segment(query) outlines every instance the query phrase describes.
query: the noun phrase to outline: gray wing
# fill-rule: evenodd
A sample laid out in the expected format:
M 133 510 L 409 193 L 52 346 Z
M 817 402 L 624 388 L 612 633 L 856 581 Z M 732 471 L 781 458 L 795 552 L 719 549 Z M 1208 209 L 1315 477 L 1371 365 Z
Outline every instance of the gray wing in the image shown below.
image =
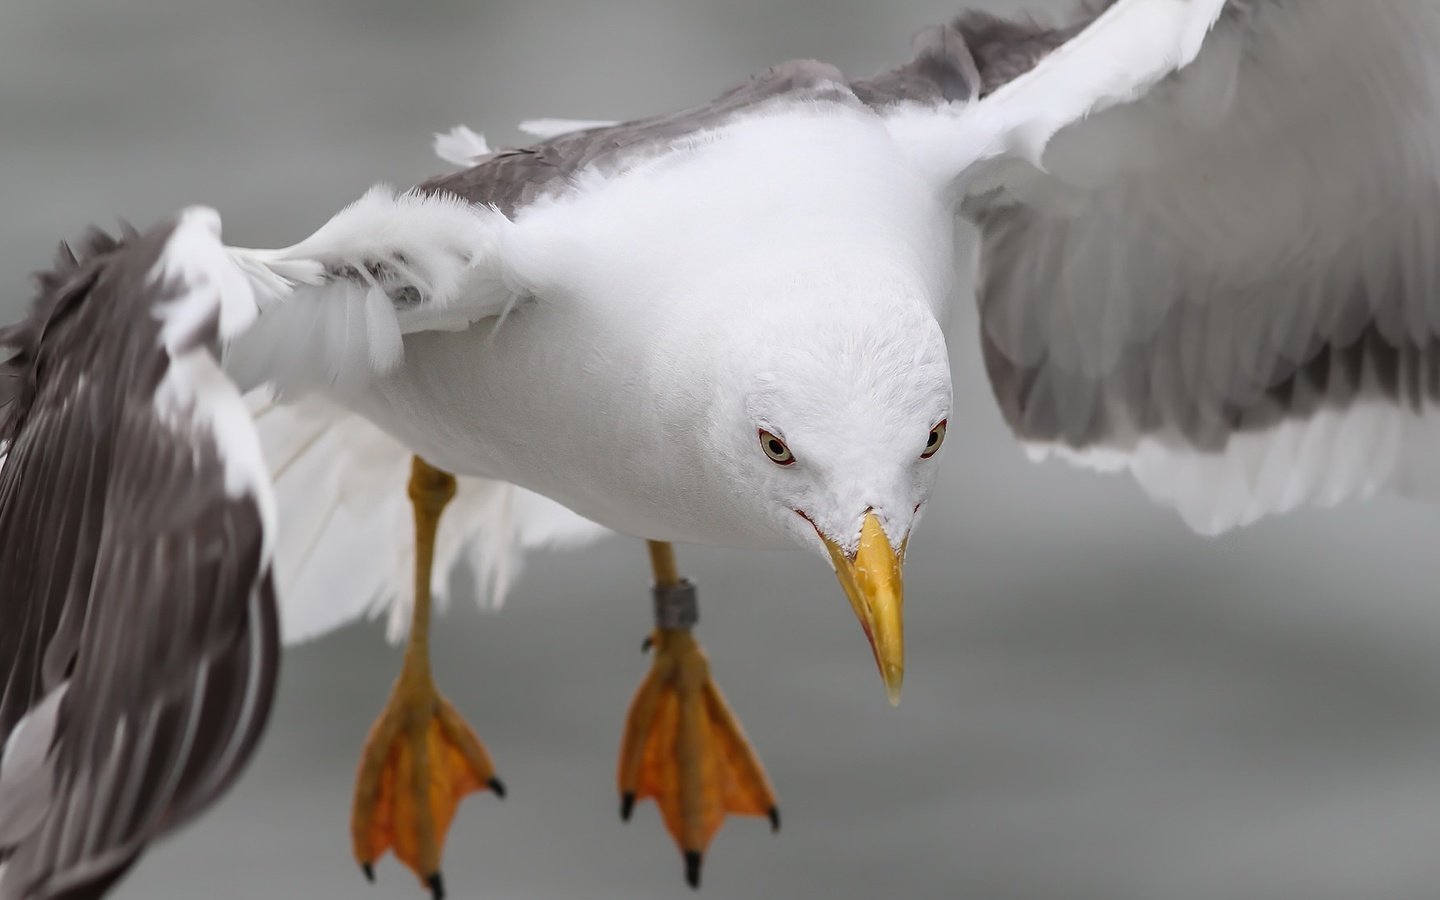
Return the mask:
M 591 168 L 610 173 L 671 151 L 683 139 L 703 130 L 715 128 L 772 103 L 836 102 L 859 105 L 838 69 L 816 61 L 792 61 L 768 69 L 706 104 L 670 114 L 566 133 L 524 148 L 504 150 L 484 158 L 467 170 L 437 176 L 419 185 L 425 191 L 451 193 L 477 204 L 495 206 L 509 217 L 536 199 L 565 192 L 577 172 Z
M 978 297 L 984 362 L 1004 418 L 1034 457 L 1055 456 L 1102 470 L 1130 470 L 1153 497 L 1174 505 L 1197 530 L 1215 532 L 1308 503 L 1327 505 L 1388 487 L 1429 494 L 1437 485 L 1435 403 L 1440 397 L 1440 266 L 1434 245 L 1440 237 L 1440 83 L 1428 58 L 1440 26 L 1430 0 L 1387 0 L 1383 10 L 1364 4 L 1229 0 L 1189 64 L 1127 97 L 1066 121 L 1048 120 L 1039 140 L 966 174 L 964 212 L 979 229 Z M 972 106 L 978 122 L 1000 104 L 1043 120 L 1079 72 L 1049 61 L 1108 27 L 1119 48 L 1144 47 L 1145 33 L 1124 34 L 1122 16 L 1145 15 L 1146 0 L 1092 6 L 1060 28 L 970 15 L 951 26 L 982 86 Z
M 129 867 L 147 842 L 176 827 L 215 798 L 246 763 L 268 716 L 278 664 L 278 631 L 269 568 L 266 484 L 245 478 L 246 441 L 226 434 L 244 405 L 213 362 L 224 313 L 219 288 L 231 274 L 217 271 L 219 235 L 205 216 L 188 215 L 143 237 L 131 234 L 122 245 L 97 235 L 84 261 L 62 252 L 62 266 L 43 280 L 43 295 L 30 317 L 0 334 L 15 355 L 3 366 L 10 400 L 0 416 L 0 440 L 6 448 L 0 483 L 0 748 L 0 899 L 98 897 Z
M 1017 21 L 983 13 L 966 13 L 947 24 L 926 29 L 916 36 L 913 59 L 872 77 L 852 82 L 852 88 L 862 101 L 880 110 L 897 104 L 936 104 L 977 100 L 992 93 L 997 88 L 1030 71 L 1042 59 L 1093 22 L 1095 13 L 1089 11 L 1062 27 L 1046 27 L 1029 20 Z
M 1425 58 L 1438 27 L 1426 3 L 1400 0 L 1388 21 L 1352 5 L 1238 4 L 1210 35 L 1194 65 L 1134 104 L 1110 110 L 1058 135 L 1045 155 L 1049 176 L 1021 172 L 968 207 L 981 232 L 979 298 L 985 361 L 1001 410 L 1019 437 L 1041 456 L 1051 452 L 1092 466 L 1127 466 L 1153 496 L 1177 506 L 1192 527 L 1211 533 L 1307 503 L 1327 505 L 1389 487 L 1428 494 L 1436 478 L 1434 404 L 1440 397 L 1440 256 L 1440 151 L 1431 137 L 1440 121 L 1440 86 Z M 1345 34 L 1343 45 L 1329 45 L 1325 35 Z

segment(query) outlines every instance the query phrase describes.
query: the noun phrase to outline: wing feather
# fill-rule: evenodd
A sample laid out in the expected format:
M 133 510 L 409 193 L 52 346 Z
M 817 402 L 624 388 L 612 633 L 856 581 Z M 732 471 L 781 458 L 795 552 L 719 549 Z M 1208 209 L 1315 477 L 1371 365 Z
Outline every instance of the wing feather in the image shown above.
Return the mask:
M 1066 123 L 1023 165 L 974 183 L 964 209 L 981 231 L 979 299 L 985 364 L 1005 419 L 1036 457 L 1056 456 L 1098 468 L 1128 468 L 1153 497 L 1176 506 L 1192 527 L 1212 533 L 1308 503 L 1328 505 L 1390 487 L 1429 491 L 1434 483 L 1434 412 L 1440 400 L 1440 268 L 1433 248 L 1440 237 L 1440 75 L 1427 49 L 1440 37 L 1440 13 L 1422 0 L 1295 4 L 1232 1 L 1189 67 L 1150 86 L 1141 97 Z M 1025 75 L 1031 92 L 1045 92 L 1048 56 Z
M 0 799 L 0 840 L 0 899 L 97 898 L 130 866 L 146 844 L 206 807 L 247 762 L 268 716 L 278 665 L 278 623 L 270 572 L 270 492 L 239 393 L 219 372 L 219 339 L 254 316 L 254 299 L 218 240 L 218 220 L 207 210 L 193 210 L 143 236 L 92 240 L 89 253 L 43 280 L 47 290 L 29 318 L 0 334 L 0 342 L 19 350 L 5 365 L 17 385 L 0 423 L 8 454 L 0 476 L 0 658 L 6 678 L 0 712 Z
M 226 345 L 225 369 L 245 391 L 265 384 L 290 394 L 316 388 L 342 392 L 362 387 L 370 378 L 393 370 L 403 358 L 402 336 L 413 331 L 462 329 L 482 319 L 497 316 L 518 298 L 506 281 L 501 244 L 510 221 L 495 208 L 473 204 L 447 192 L 398 192 L 379 184 L 300 243 L 278 250 L 229 249 L 259 295 L 261 312 L 256 323 Z

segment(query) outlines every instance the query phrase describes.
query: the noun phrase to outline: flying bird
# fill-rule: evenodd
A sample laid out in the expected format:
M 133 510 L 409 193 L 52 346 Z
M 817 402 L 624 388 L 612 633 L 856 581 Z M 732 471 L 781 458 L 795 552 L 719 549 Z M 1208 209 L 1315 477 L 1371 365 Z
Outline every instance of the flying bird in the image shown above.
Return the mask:
M 980 350 L 1001 413 L 1029 455 L 1131 474 L 1200 533 L 1215 533 L 1307 504 L 1330 505 L 1388 488 L 1425 493 L 1434 479 L 1431 407 L 1440 395 L 1436 270 L 1440 7 L 1427 0 L 1118 0 L 1088 4 L 1057 26 L 972 13 L 920 35 L 911 61 L 858 81 L 819 61 L 787 62 L 694 109 L 625 123 L 536 121 L 536 145 L 496 152 L 464 127 L 437 138 L 436 151 L 461 168 L 402 192 L 379 185 L 299 243 L 274 251 L 221 246 L 212 214 L 193 209 L 151 238 L 129 238 L 51 276 L 31 317 L 3 335 L 18 390 L 0 427 L 9 455 L 0 476 L 0 579 L 30 587 L 3 597 L 0 791 L 28 790 L 25 804 L 0 804 L 0 899 L 95 895 L 153 838 L 211 798 L 247 756 L 273 684 L 272 569 L 281 638 L 293 644 L 365 615 L 384 614 L 408 648 L 392 694 L 362 750 L 350 820 L 353 851 L 365 874 L 390 850 L 439 898 L 443 844 L 460 798 L 477 789 L 504 793 L 484 744 L 436 686 L 427 655 L 432 604 L 457 560 L 471 560 L 489 601 L 504 595 L 527 548 L 583 542 L 611 530 L 648 541 L 654 579 L 652 665 L 626 716 L 617 775 L 622 817 L 654 799 L 696 887 L 705 849 L 728 814 L 779 818 L 774 789 L 696 642 L 697 588 L 681 576 L 672 543 L 812 550 L 834 568 L 893 702 L 904 681 L 902 565 L 946 447 L 963 454 L 968 423 L 953 420 L 946 340 L 969 231 L 977 232 Z M 130 569 L 93 564 L 134 518 Z M 178 434 L 192 452 L 163 472 L 125 467 L 174 453 Z M 142 723 L 154 720 L 187 739 L 160 745 Z M 157 642 L 154 655 L 125 655 L 133 634 Z M 62 462 L 105 478 L 52 480 Z M 166 560 L 220 567 L 203 581 Z M 129 817 L 90 814 L 122 797 Z M 47 573 L 64 570 L 75 589 L 56 591 Z M 89 672 L 129 673 L 95 685 Z M 161 617 L 186 626 L 155 635 Z

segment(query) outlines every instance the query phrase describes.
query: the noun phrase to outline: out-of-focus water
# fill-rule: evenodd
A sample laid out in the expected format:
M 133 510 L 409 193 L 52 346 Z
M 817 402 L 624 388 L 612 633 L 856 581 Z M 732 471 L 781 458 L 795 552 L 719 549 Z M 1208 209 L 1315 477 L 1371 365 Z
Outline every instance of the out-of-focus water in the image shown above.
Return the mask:
M 907 566 L 909 669 L 904 706 L 890 710 L 849 608 L 823 563 L 813 556 L 682 550 L 683 568 L 703 585 L 701 637 L 779 792 L 786 827 L 775 837 L 761 820 L 732 820 L 711 847 L 703 893 L 719 898 L 1003 898 L 1017 900 L 1408 900 L 1440 893 L 1440 598 L 1434 597 L 1436 510 L 1392 500 L 1300 515 L 1214 541 L 1197 539 L 1125 481 L 1025 463 L 989 400 L 968 315 L 953 340 L 957 398 L 945 474 Z M 812 56 L 864 75 L 904 56 L 910 34 L 956 10 L 941 0 L 680 0 L 465 2 L 461 0 L 5 0 L 0 15 L 0 318 L 12 318 L 29 298 L 25 273 L 47 263 L 56 240 L 123 216 L 144 225 L 190 202 L 217 206 L 232 244 L 272 246 L 298 239 L 378 179 L 405 185 L 440 169 L 428 153 L 429 133 L 465 121 L 501 143 L 519 140 L 512 123 L 531 116 L 626 117 L 690 105 L 781 59 Z M 638 541 L 616 540 L 533 566 L 500 616 L 457 604 L 437 638 L 436 661 L 442 684 L 489 744 L 512 796 L 468 800 L 451 835 L 445 870 L 455 898 L 641 898 L 685 896 L 679 858 L 649 805 L 620 825 L 612 773 L 624 710 L 647 665 L 637 646 L 648 626 L 647 560 Z M 386 861 L 377 887 L 366 886 L 348 856 L 347 815 L 355 754 L 399 661 L 375 626 L 360 626 L 289 654 L 268 739 L 240 785 L 194 827 L 150 853 L 117 894 L 123 898 L 386 898 L 418 895 L 409 873 Z

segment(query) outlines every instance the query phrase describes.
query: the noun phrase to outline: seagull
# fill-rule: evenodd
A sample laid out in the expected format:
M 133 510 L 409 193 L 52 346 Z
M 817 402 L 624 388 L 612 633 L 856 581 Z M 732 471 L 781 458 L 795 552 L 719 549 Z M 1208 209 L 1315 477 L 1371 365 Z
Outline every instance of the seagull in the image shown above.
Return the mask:
M 819 61 L 785 62 L 695 109 L 628 122 L 536 120 L 532 147 L 495 151 L 465 127 L 437 138 L 436 151 L 459 168 L 401 192 L 379 185 L 300 242 L 278 250 L 225 247 L 213 212 L 194 208 L 146 235 L 101 241 L 45 278 L 32 315 L 3 333 L 11 397 L 0 425 L 0 549 L 1 611 L 0 900 L 97 896 L 157 837 L 214 798 L 247 758 L 273 692 L 275 648 L 378 614 L 408 647 L 391 695 L 361 752 L 351 812 L 352 850 L 365 875 L 390 851 L 439 899 L 444 840 L 463 796 L 504 790 L 486 748 L 431 676 L 428 634 L 452 566 L 470 562 L 488 603 L 505 595 L 527 549 L 580 544 L 612 531 L 647 541 L 654 581 L 651 667 L 624 721 L 617 778 L 622 819 L 653 799 L 697 887 L 705 850 L 729 814 L 779 819 L 774 789 L 697 642 L 698 590 L 681 575 L 673 544 L 809 549 L 834 569 L 893 703 L 904 684 L 903 563 L 947 445 L 960 454 L 971 424 L 952 420 L 947 343 L 971 232 L 977 235 L 980 351 L 1001 414 L 1028 455 L 1132 476 L 1203 535 L 1308 505 L 1329 506 L 1387 489 L 1425 495 L 1438 475 L 1430 452 L 1440 387 L 1436 277 L 1440 7 L 1427 0 L 1113 0 L 1089 3 L 1055 24 L 971 13 L 919 35 L 910 61 L 858 81 Z

